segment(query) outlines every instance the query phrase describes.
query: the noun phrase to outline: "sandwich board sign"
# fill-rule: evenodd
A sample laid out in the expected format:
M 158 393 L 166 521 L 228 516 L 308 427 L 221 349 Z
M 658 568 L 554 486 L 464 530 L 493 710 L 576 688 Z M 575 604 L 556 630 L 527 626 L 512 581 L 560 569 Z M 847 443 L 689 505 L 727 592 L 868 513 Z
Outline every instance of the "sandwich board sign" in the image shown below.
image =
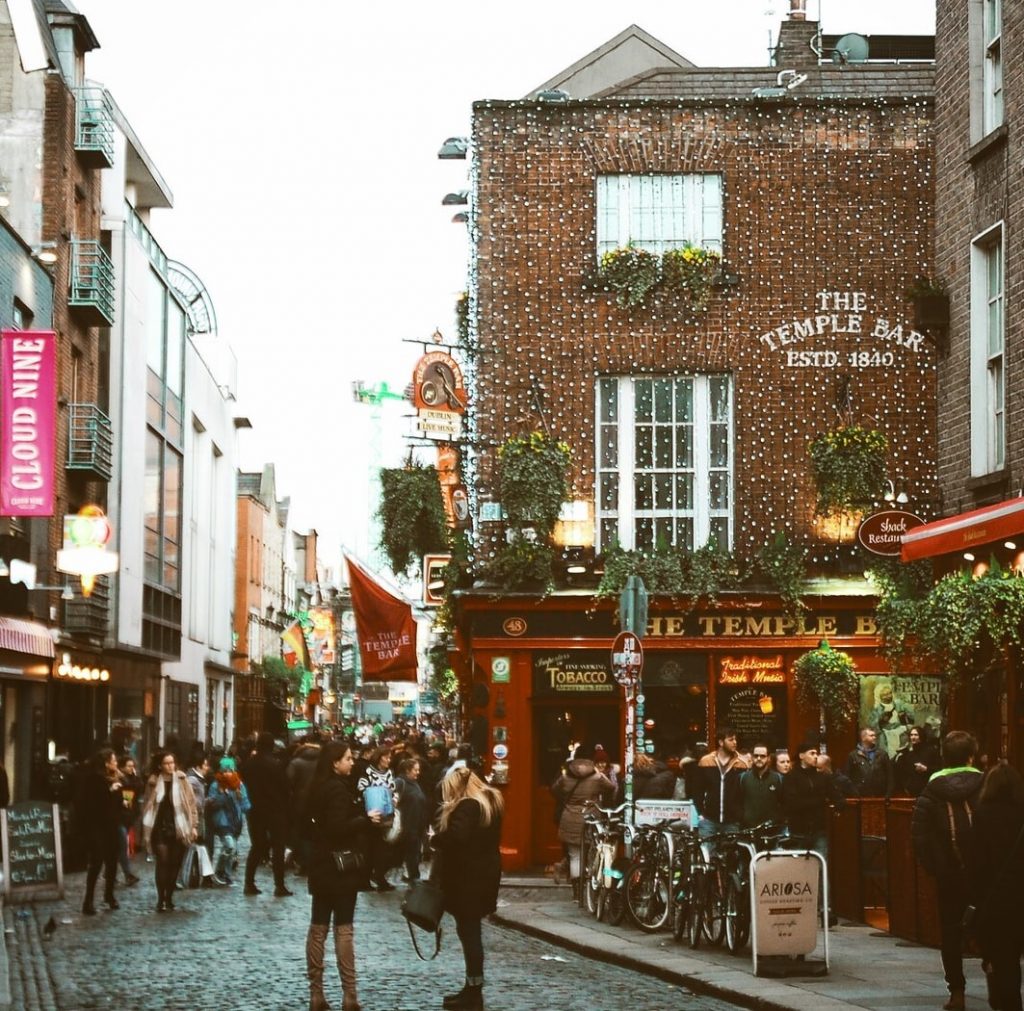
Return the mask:
M 814 850 L 774 850 L 755 854 L 751 864 L 751 941 L 754 975 L 822 975 L 828 972 L 828 944 L 827 913 L 828 906 L 827 867 L 824 858 Z M 796 956 L 807 956 L 817 949 L 819 925 L 823 931 L 825 964 L 791 960 Z M 770 965 L 764 963 L 765 957 L 784 957 Z M 819 913 L 819 880 L 823 891 Z
M 25 801 L 13 804 L 0 811 L 0 843 L 3 849 L 3 891 L 8 900 L 14 902 L 42 898 L 62 898 L 64 893 L 59 810 L 58 805 L 40 801 Z

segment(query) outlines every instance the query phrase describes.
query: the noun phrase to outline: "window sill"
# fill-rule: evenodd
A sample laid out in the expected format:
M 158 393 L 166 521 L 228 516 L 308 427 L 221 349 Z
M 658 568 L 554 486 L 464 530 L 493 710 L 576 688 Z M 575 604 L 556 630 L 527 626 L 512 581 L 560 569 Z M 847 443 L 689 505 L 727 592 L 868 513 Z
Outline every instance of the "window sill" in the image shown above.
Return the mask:
M 966 483 L 967 488 L 977 498 L 1007 485 L 1010 477 L 1010 468 L 1005 466 L 1001 469 L 982 475 L 969 478 Z
M 969 164 L 976 165 L 984 160 L 991 154 L 1005 145 L 1008 138 L 1008 125 L 1004 123 L 997 127 L 968 149 L 967 160 Z

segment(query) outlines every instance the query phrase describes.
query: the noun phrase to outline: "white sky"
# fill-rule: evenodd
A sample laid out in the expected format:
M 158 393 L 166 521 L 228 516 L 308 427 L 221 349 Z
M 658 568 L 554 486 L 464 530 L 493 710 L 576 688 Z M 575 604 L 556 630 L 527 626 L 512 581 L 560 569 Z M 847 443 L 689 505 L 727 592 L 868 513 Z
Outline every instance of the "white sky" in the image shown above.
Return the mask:
M 788 10 L 788 0 L 522 0 L 511 3 L 427 3 L 342 0 L 72 0 L 91 24 L 103 48 L 90 55 L 86 74 L 109 88 L 175 195 L 174 210 L 153 212 L 152 228 L 168 255 L 187 264 L 203 279 L 215 304 L 221 332 L 239 356 L 239 412 L 251 418 L 255 430 L 241 435 L 241 464 L 246 470 L 276 463 L 279 496 L 291 495 L 295 528 L 317 528 L 325 561 L 336 563 L 342 542 L 368 557 L 366 485 L 372 445 L 382 446 L 384 466 L 400 464 L 405 405 L 387 404 L 383 433 L 375 441 L 370 409 L 352 402 L 352 380 L 404 389 L 420 350 L 402 338 L 427 339 L 436 326 L 453 336 L 452 306 L 466 279 L 466 227 L 449 223 L 453 209 L 439 206 L 444 193 L 466 187 L 467 161 L 437 161 L 436 151 L 446 136 L 468 135 L 472 101 L 523 96 L 634 22 L 699 66 L 766 65 L 768 39 Z M 934 30 L 934 0 L 821 0 L 821 19 L 825 33 L 931 34 Z M 818 17 L 819 0 L 809 0 L 809 15 Z

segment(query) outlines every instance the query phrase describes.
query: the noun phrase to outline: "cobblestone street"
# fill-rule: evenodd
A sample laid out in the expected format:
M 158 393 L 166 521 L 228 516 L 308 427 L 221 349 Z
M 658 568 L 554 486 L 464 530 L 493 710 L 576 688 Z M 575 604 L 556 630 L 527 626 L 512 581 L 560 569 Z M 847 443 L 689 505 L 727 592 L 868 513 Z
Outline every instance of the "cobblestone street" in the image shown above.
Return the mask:
M 143 879 L 135 888 L 118 888 L 121 909 L 88 918 L 80 914 L 84 874 L 69 876 L 66 901 L 7 907 L 4 914 L 14 1008 L 26 1011 L 86 1011 L 103 1008 L 144 1011 L 301 1011 L 308 999 L 304 975 L 304 940 L 310 904 L 303 879 L 288 877 L 294 898 L 273 899 L 267 870 L 260 872 L 262 896 L 246 898 L 240 888 L 176 892 L 177 911 L 169 915 L 156 914 L 151 865 L 136 861 Z M 514 931 L 485 924 L 488 984 L 486 1002 L 493 1011 L 643 1008 L 647 1011 L 728 1011 L 729 1004 L 692 994 L 659 980 L 594 961 Z M 365 893 L 360 896 L 356 920 L 361 1002 L 368 1011 L 421 1011 L 440 1007 L 442 995 L 462 985 L 461 953 L 450 920 L 439 959 L 423 964 L 415 957 L 399 908 L 402 888 L 391 894 Z M 328 996 L 334 1007 L 340 1006 L 340 984 L 330 963 Z M 514 902 L 525 896 L 512 889 L 501 900 Z M 47 938 L 43 929 L 52 916 L 57 930 Z

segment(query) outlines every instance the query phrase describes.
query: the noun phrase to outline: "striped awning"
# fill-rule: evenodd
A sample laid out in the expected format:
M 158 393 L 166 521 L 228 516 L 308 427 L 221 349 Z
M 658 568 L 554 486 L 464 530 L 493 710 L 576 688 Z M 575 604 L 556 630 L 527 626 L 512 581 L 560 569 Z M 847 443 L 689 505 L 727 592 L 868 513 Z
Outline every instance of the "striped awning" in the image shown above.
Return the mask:
M 0 649 L 12 651 L 51 659 L 55 657 L 55 648 L 48 627 L 36 621 L 5 616 L 0 616 Z

